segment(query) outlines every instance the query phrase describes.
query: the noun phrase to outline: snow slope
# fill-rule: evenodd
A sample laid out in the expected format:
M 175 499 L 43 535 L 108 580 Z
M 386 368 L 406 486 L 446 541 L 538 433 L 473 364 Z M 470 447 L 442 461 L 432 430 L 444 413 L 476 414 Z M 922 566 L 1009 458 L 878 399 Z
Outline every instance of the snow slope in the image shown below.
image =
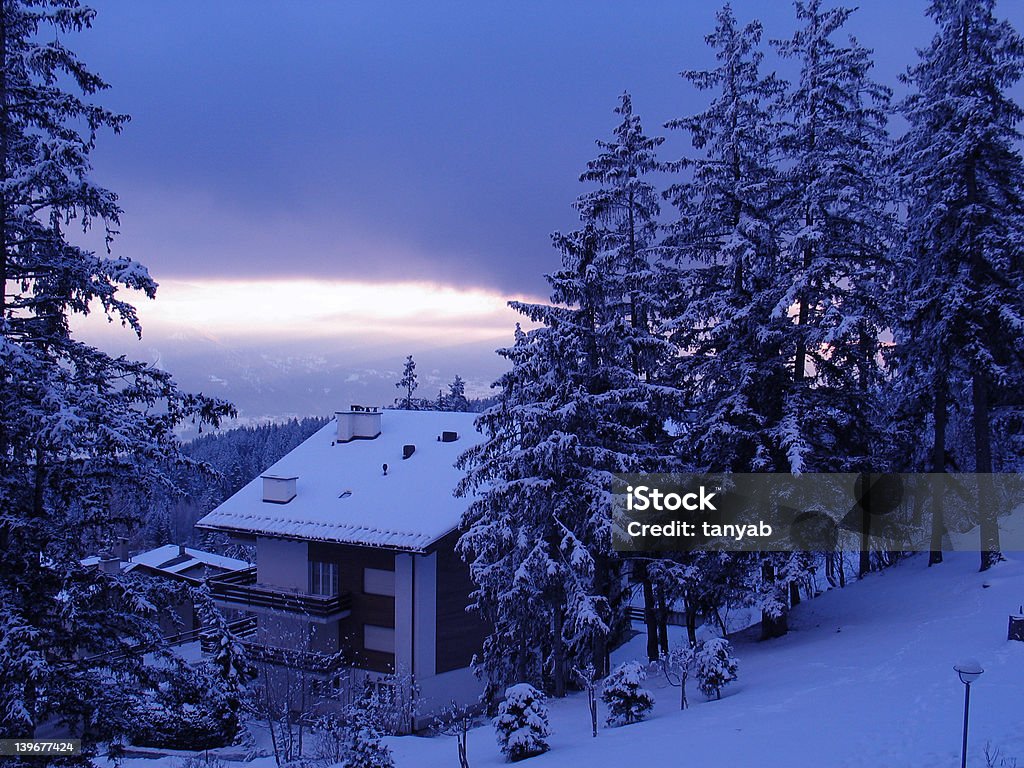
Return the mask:
M 597 739 L 590 738 L 585 699 L 578 695 L 551 703 L 551 752 L 528 761 L 530 768 L 550 766 L 624 767 L 638 765 L 757 766 L 761 768 L 959 766 L 964 690 L 951 666 L 964 657 L 976 657 L 987 671 L 972 687 L 970 766 L 985 766 L 984 743 L 999 748 L 1008 768 L 1012 757 L 1024 768 L 1024 644 L 1006 641 L 1007 618 L 1024 600 L 1024 557 L 1018 555 L 985 574 L 977 574 L 978 554 L 952 553 L 941 567 L 927 569 L 925 556 L 916 556 L 898 567 L 801 604 L 792 615 L 790 635 L 770 642 L 737 641 L 735 651 L 740 660 L 740 680 L 724 690 L 722 701 L 704 702 L 692 678 L 688 686 L 689 710 L 678 712 L 678 692 L 653 675 L 647 682 L 658 698 L 653 718 L 641 724 L 602 730 Z M 390 740 L 398 768 L 447 768 L 458 763 L 453 739 L 404 737 Z M 491 726 L 486 725 L 470 733 L 469 756 L 472 767 L 507 765 L 498 751 Z M 615 662 L 643 657 L 644 638 L 641 634 L 617 652 Z M 671 640 L 678 641 L 681 630 L 675 629 Z
M 706 768 L 917 768 L 959 765 L 964 690 L 951 666 L 967 656 L 978 659 L 986 671 L 972 687 L 970 767 L 985 768 L 984 747 L 987 741 L 1002 753 L 994 768 L 1024 768 L 1024 644 L 1006 641 L 1007 617 L 1024 602 L 1024 555 L 1018 553 L 986 574 L 977 574 L 977 553 L 947 553 L 947 563 L 928 569 L 925 555 L 917 555 L 899 566 L 801 604 L 792 614 L 790 635 L 772 641 L 734 640 L 740 662 L 739 681 L 726 688 L 720 701 L 705 702 L 691 679 L 688 685 L 689 710 L 678 711 L 679 692 L 653 674 L 646 683 L 658 698 L 651 720 L 615 729 L 603 728 L 597 740 L 591 737 L 585 698 L 578 694 L 550 703 L 551 751 L 520 764 L 533 768 L 609 768 L 691 766 Z M 458 764 L 454 738 L 388 738 L 398 768 L 449 768 Z M 470 732 L 468 754 L 472 768 L 506 766 L 489 722 Z M 644 657 L 645 639 L 642 633 L 616 652 L 615 663 Z M 180 765 L 178 758 L 132 759 L 123 761 L 124 768 Z M 272 768 L 273 758 L 265 755 L 247 763 L 228 762 L 230 768 Z M 678 643 L 682 630 L 673 627 L 671 640 Z

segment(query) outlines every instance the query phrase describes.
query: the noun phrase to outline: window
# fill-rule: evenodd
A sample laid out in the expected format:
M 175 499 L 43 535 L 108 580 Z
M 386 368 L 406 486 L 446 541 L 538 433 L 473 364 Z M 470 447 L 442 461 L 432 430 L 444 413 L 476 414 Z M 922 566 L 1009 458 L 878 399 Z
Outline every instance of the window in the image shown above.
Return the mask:
M 328 562 L 310 561 L 309 592 L 314 595 L 333 596 L 338 594 L 339 588 L 338 567 L 336 563 Z
M 392 627 L 386 627 L 364 624 L 364 648 L 367 650 L 376 651 L 394 654 L 395 650 L 395 629 Z
M 365 594 L 387 596 L 395 596 L 395 575 L 394 571 L 374 568 L 364 568 L 363 590 Z

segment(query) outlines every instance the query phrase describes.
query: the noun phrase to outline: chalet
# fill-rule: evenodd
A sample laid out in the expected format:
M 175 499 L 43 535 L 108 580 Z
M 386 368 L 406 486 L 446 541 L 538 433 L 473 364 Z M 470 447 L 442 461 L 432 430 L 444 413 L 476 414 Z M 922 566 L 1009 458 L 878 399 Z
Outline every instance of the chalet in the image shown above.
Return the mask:
M 220 606 L 256 617 L 256 630 L 248 642 L 262 649 L 261 658 L 287 665 L 304 654 L 314 668 L 318 659 L 342 651 L 352 667 L 371 677 L 396 671 L 414 675 L 428 710 L 455 700 L 469 704 L 478 697 L 481 687 L 468 668 L 486 633 L 480 620 L 466 609 L 472 587 L 467 568 L 455 550 L 459 523 L 467 502 L 452 494 L 462 474 L 454 465 L 460 454 L 480 439 L 469 413 L 385 410 L 353 405 L 196 524 L 201 529 L 225 533 L 234 541 L 255 546 L 255 566 L 207 581 Z

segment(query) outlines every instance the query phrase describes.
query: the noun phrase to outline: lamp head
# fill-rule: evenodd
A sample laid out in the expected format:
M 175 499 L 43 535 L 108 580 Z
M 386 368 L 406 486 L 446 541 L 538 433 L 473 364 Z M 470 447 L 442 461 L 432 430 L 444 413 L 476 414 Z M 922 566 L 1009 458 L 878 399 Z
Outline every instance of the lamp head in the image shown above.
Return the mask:
M 964 684 L 969 684 L 977 680 L 984 671 L 979 662 L 973 659 L 967 659 L 958 664 L 953 667 Z

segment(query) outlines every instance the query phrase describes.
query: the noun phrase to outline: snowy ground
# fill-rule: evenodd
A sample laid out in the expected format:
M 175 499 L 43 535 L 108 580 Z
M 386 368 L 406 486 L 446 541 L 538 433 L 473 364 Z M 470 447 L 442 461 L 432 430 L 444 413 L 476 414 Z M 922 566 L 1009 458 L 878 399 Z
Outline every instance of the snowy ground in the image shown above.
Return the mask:
M 970 765 L 985 768 L 985 742 L 1000 750 L 1004 763 L 995 768 L 1011 768 L 1013 757 L 1024 768 L 1024 644 L 1006 641 L 1007 617 L 1024 602 L 1024 556 L 1017 555 L 986 574 L 977 573 L 977 554 L 950 554 L 942 567 L 926 569 L 924 556 L 917 556 L 900 566 L 802 604 L 793 614 L 789 636 L 768 642 L 737 640 L 735 651 L 740 660 L 740 680 L 726 689 L 721 701 L 705 702 L 691 679 L 689 686 L 690 709 L 678 712 L 678 691 L 654 675 L 648 682 L 658 699 L 654 717 L 645 723 L 601 731 L 597 739 L 591 738 L 585 699 L 579 694 L 551 703 L 551 751 L 526 763 L 531 768 L 580 765 L 595 768 L 653 765 L 755 766 L 759 768 L 959 766 L 964 690 L 951 666 L 964 657 L 975 657 L 987 671 L 972 688 Z M 447 768 L 458 764 L 453 738 L 404 737 L 389 739 L 398 768 Z M 486 724 L 469 734 L 469 758 L 473 768 L 506 764 L 497 749 L 492 728 Z M 641 634 L 617 652 L 615 662 L 644 656 L 645 638 Z M 154 760 L 126 760 L 125 768 L 152 768 Z M 273 765 L 273 759 L 263 757 L 246 765 L 255 768 Z M 671 640 L 678 641 L 681 630 L 675 629 Z
M 551 752 L 529 760 L 530 768 L 553 766 L 623 767 L 639 765 L 754 766 L 769 768 L 812 766 L 892 768 L 959 765 L 964 688 L 951 668 L 961 657 L 975 656 L 987 671 L 972 687 L 971 766 L 986 766 L 982 748 L 987 741 L 1024 767 L 1024 644 L 1006 641 L 1007 618 L 1024 600 L 1024 557 L 1019 556 L 985 574 L 977 573 L 977 555 L 953 554 L 942 567 L 927 569 L 921 555 L 896 568 L 800 605 L 794 613 L 790 635 L 770 642 L 738 642 L 735 649 L 741 665 L 739 681 L 728 688 L 721 701 L 705 702 L 690 681 L 690 709 L 678 712 L 678 691 L 655 678 L 648 680 L 658 699 L 655 716 L 647 722 L 601 732 L 597 739 L 591 738 L 585 700 L 579 696 L 551 703 Z M 449 738 L 403 738 L 390 741 L 399 768 L 447 768 L 456 763 L 456 746 Z M 472 768 L 504 764 L 489 726 L 470 733 L 469 755 Z M 616 661 L 643 656 L 645 641 L 641 634 L 616 654 Z

